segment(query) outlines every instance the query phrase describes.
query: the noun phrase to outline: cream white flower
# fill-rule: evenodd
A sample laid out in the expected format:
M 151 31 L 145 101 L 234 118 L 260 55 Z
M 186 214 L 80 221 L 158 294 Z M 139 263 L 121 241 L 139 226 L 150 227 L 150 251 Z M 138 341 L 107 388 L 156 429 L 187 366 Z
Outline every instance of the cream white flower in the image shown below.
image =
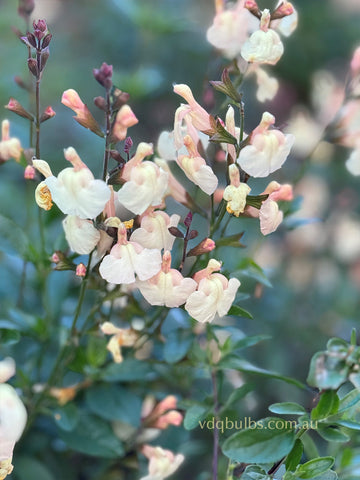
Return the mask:
M 121 352 L 121 347 L 128 347 L 133 346 L 137 339 L 138 335 L 134 330 L 130 329 L 125 329 L 117 327 L 110 322 L 105 322 L 99 326 L 101 330 L 105 335 L 112 335 L 107 345 L 107 348 L 110 352 L 112 356 L 115 363 L 120 363 L 124 360 Z
M 278 34 L 273 30 L 269 28 L 270 16 L 269 10 L 265 9 L 262 13 L 260 24 L 260 29 L 254 32 L 241 48 L 241 56 L 247 61 L 251 63 L 262 63 L 275 65 L 281 57 L 284 51 L 284 47 Z
M 122 174 L 122 178 L 127 181 L 118 192 L 118 200 L 126 208 L 135 214 L 142 214 L 150 206 L 157 206 L 161 204 L 168 185 L 168 173 L 157 166 L 154 162 L 148 161 L 143 161 L 144 157 L 153 154 L 152 145 L 144 143 L 140 143 L 138 147 L 135 155 L 126 165 Z
M 210 166 L 206 165 L 206 161 L 201 157 L 190 135 L 186 135 L 184 139 L 184 143 L 188 149 L 189 155 L 182 155 L 178 157 L 177 162 L 180 167 L 188 178 L 196 185 L 200 187 L 204 192 L 210 195 L 216 190 L 218 184 L 218 180 Z
M 286 37 L 289 37 L 294 31 L 297 27 L 298 23 L 298 13 L 291 3 L 283 0 L 280 0 L 277 5 L 278 8 L 281 4 L 281 9 L 285 12 L 287 9 L 291 13 L 278 20 L 273 20 L 271 23 L 271 27 L 274 28 Z
M 143 248 L 140 244 L 131 241 L 127 241 L 127 235 L 125 226 L 121 224 L 118 229 L 118 243 L 112 247 L 110 253 L 104 257 L 100 265 L 99 270 L 101 276 L 110 283 L 119 284 L 130 284 L 135 282 L 135 274 L 142 280 L 147 280 L 157 274 L 161 267 L 161 255 L 160 250 Z
M 80 218 L 73 215 L 68 215 L 63 221 L 62 223 L 66 238 L 71 250 L 79 254 L 89 254 L 93 250 L 100 240 L 100 231 L 94 227 L 92 221 Z
M 20 158 L 22 150 L 21 145 L 19 139 L 10 136 L 10 125 L 8 120 L 2 120 L 1 126 L 2 138 L 0 142 L 0 162 L 8 160 L 13 157 L 17 162 Z
M 260 226 L 261 233 L 264 235 L 267 235 L 275 231 L 281 223 L 283 219 L 283 212 L 279 208 L 277 202 L 269 198 L 262 204 L 259 212 Z
M 168 477 L 174 473 L 184 461 L 185 457 L 181 454 L 174 455 L 174 453 L 168 450 L 165 450 L 160 447 L 153 447 L 149 445 L 144 445 L 142 449 L 142 453 L 149 459 L 149 474 L 139 480 L 162 480 Z
M 345 165 L 347 169 L 351 174 L 355 176 L 359 176 L 360 174 L 360 144 L 358 144 L 357 148 L 354 149 L 351 153 L 349 157 L 346 161 Z
M 169 251 L 166 251 L 163 257 L 162 268 L 158 274 L 146 281 L 137 281 L 136 284 L 142 294 L 151 305 L 164 305 L 170 308 L 177 307 L 185 303 L 190 294 L 195 291 L 197 284 L 192 278 L 184 278 L 180 272 L 175 269 L 171 269 L 171 256 Z
M 52 199 L 63 213 L 70 215 L 75 215 L 83 219 L 93 219 L 102 212 L 111 195 L 111 191 L 104 181 L 95 179 L 91 171 L 80 159 L 74 148 L 70 147 L 64 151 L 65 158 L 72 163 L 73 167 L 66 168 L 59 173 L 57 177 L 53 176 L 49 167 L 46 162 L 34 160 L 32 165 L 47 177 L 44 181 L 50 191 Z
M 274 77 L 270 77 L 265 70 L 258 66 L 255 69 L 255 73 L 257 81 L 258 88 L 256 93 L 256 97 L 258 101 L 263 102 L 271 100 L 275 97 L 279 87 L 279 81 Z
M 228 202 L 227 207 L 228 213 L 233 214 L 238 217 L 242 212 L 243 214 L 246 204 L 246 196 L 250 193 L 251 189 L 246 183 L 240 183 L 240 177 L 238 168 L 235 164 L 231 164 L 229 168 L 230 185 L 225 188 L 223 195 L 224 200 Z
M 171 250 L 175 240 L 174 236 L 170 234 L 168 228 L 177 226 L 180 219 L 180 216 L 176 214 L 171 215 L 171 217 L 166 213 L 162 211 L 154 211 L 143 216 L 141 220 L 141 226 L 132 233 L 130 240 L 139 243 L 144 247 L 152 249 L 167 250 Z
M 217 314 L 221 317 L 227 314 L 234 300 L 240 284 L 239 280 L 235 278 L 227 279 L 224 275 L 217 273 L 213 273 L 221 269 L 221 263 L 212 258 L 205 269 L 195 274 L 194 278 L 198 283 L 198 289 L 190 295 L 185 305 L 185 309 L 193 318 L 202 323 L 211 322 Z
M 295 139 L 293 135 L 289 134 L 284 135 L 281 131 L 275 129 L 269 130 L 269 127 L 275 123 L 275 117 L 269 113 L 265 112 L 259 125 L 251 134 L 250 144 L 246 146 L 241 150 L 237 161 L 243 170 L 250 175 L 254 177 L 265 177 L 280 168 L 285 161 L 290 151 Z

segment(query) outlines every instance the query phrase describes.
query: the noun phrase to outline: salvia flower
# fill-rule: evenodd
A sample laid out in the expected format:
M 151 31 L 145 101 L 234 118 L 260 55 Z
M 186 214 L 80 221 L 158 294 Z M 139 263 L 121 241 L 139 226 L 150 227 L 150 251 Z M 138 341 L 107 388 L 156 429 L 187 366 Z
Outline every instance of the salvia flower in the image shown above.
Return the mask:
M 132 126 L 138 123 L 138 120 L 134 113 L 129 105 L 123 105 L 118 112 L 116 116 L 112 131 L 112 135 L 116 141 L 120 141 L 125 139 L 127 135 L 127 129 Z
M 52 199 L 63 213 L 70 215 L 75 215 L 83 219 L 93 219 L 102 212 L 111 195 L 109 187 L 101 180 L 95 179 L 91 171 L 82 161 L 73 147 L 70 147 L 64 150 L 65 158 L 74 166 L 66 168 L 59 173 L 57 178 L 52 173 L 46 162 L 39 164 L 38 160 L 33 161 L 34 166 L 47 177 L 44 182 L 50 191 Z M 44 163 L 49 168 L 44 170 Z
M 270 18 L 270 12 L 266 8 L 262 13 L 260 24 L 260 29 L 254 32 L 241 48 L 241 55 L 247 62 L 254 63 L 276 64 L 281 57 L 284 51 L 284 47 L 278 34 L 273 29 L 269 28 Z
M 117 327 L 110 322 L 105 322 L 99 326 L 101 330 L 105 335 L 112 335 L 107 345 L 107 349 L 109 350 L 112 356 L 115 363 L 120 363 L 124 360 L 121 352 L 121 347 L 128 347 L 133 346 L 137 339 L 138 335 L 134 330 L 130 329 L 125 329 Z
M 213 273 L 221 269 L 221 263 L 215 259 L 211 259 L 206 268 L 198 272 L 194 275 L 194 279 L 198 282 L 198 289 L 190 295 L 186 301 L 185 308 L 192 317 L 201 323 L 210 322 L 217 316 L 221 317 L 227 314 L 234 300 L 240 284 L 239 280 L 235 278 L 228 279 L 223 275 L 219 273 Z
M 63 221 L 62 223 L 65 234 L 65 236 L 71 250 L 79 254 L 89 254 L 96 246 L 100 240 L 100 231 L 95 228 L 92 221 L 78 217 L 74 215 L 68 215 Z
M 20 142 L 17 138 L 10 138 L 10 125 L 8 120 L 3 120 L 1 124 L 1 130 L 2 136 L 0 144 L 0 162 L 4 162 L 13 157 L 17 162 L 20 158 L 22 150 Z
M 160 272 L 153 277 L 146 281 L 137 281 L 136 284 L 142 294 L 151 305 L 164 305 L 170 308 L 177 307 L 185 303 L 190 294 L 195 291 L 197 284 L 192 278 L 184 278 L 178 270 L 171 268 L 171 255 L 169 251 L 165 251 Z
M 180 216 L 176 214 L 170 216 L 165 212 L 158 210 L 156 211 L 151 211 L 142 217 L 140 228 L 138 228 L 131 234 L 131 240 L 141 244 L 142 245 L 147 248 L 155 248 L 161 250 L 171 250 L 175 239 L 175 237 L 169 233 L 168 227 L 176 227 L 180 221 Z
M 12 358 L 7 358 L 0 362 L 0 440 L 0 478 L 4 478 L 13 471 L 12 460 L 13 452 L 15 444 L 19 439 L 23 432 L 27 419 L 27 412 L 21 400 L 13 387 L 5 383 L 9 378 L 15 374 L 15 363 Z
M 201 131 L 206 131 L 211 130 L 210 115 L 206 111 L 195 99 L 191 90 L 189 86 L 185 84 L 177 84 L 173 86 L 174 92 L 183 97 L 187 101 L 187 105 L 184 105 L 184 110 L 183 115 L 188 115 L 191 119 L 192 125 L 197 129 Z M 176 119 L 176 112 L 175 117 Z
M 149 459 L 149 464 L 148 468 L 149 474 L 139 480 L 162 480 L 168 477 L 174 473 L 184 461 L 185 457 L 181 454 L 176 455 L 170 451 L 157 446 L 155 447 L 148 445 L 144 445 L 142 449 L 142 453 Z
M 117 244 L 113 246 L 109 254 L 105 256 L 100 265 L 99 270 L 101 276 L 110 283 L 119 284 L 130 284 L 135 282 L 135 274 L 142 280 L 147 280 L 157 274 L 161 268 L 161 254 L 159 249 L 148 249 L 135 242 L 127 240 L 127 234 L 125 224 L 120 224 L 118 230 L 118 240 Z
M 228 213 L 232 214 L 238 217 L 242 212 L 243 214 L 246 204 L 246 196 L 250 193 L 251 189 L 246 183 L 240 183 L 240 176 L 238 167 L 233 163 L 229 168 L 230 185 L 225 188 L 223 195 L 224 200 L 228 202 L 227 205 L 227 209 Z
M 148 161 L 142 161 L 145 157 L 153 153 L 152 145 L 142 142 L 138 146 L 135 156 L 124 166 L 122 173 L 122 179 L 126 181 L 118 193 L 118 200 L 123 206 L 135 214 L 141 215 L 150 206 L 156 206 L 161 205 L 164 196 L 168 186 L 168 173 L 157 166 L 154 162 Z
M 243 170 L 250 175 L 254 177 L 265 177 L 277 170 L 283 165 L 290 151 L 295 139 L 292 134 L 284 134 L 280 131 L 276 129 L 269 129 L 275 122 L 275 117 L 269 113 L 265 112 L 259 125 L 251 134 L 250 143 L 241 150 L 237 161 Z

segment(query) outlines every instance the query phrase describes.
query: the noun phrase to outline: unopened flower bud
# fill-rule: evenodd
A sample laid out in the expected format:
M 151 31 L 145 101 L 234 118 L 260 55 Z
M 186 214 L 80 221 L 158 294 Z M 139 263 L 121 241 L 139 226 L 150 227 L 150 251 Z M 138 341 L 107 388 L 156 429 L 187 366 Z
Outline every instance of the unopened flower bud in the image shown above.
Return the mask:
M 261 12 L 255 0 L 246 0 L 245 5 L 244 3 L 244 8 L 248 9 L 252 14 L 258 18 L 262 17 L 261 16 Z
M 30 165 L 27 165 L 24 172 L 24 178 L 28 180 L 33 180 L 35 177 L 36 171 L 34 167 Z
M 191 240 L 197 237 L 198 235 L 198 231 L 196 230 L 192 230 L 189 232 L 188 239 L 189 240 Z
M 186 217 L 184 221 L 184 225 L 188 228 L 190 227 L 192 220 L 192 212 L 189 212 Z
M 128 154 L 129 154 L 131 149 L 133 145 L 133 141 L 132 141 L 131 137 L 127 137 L 125 140 L 124 148 L 124 152 Z
M 82 263 L 81 263 L 77 265 L 76 270 L 76 275 L 81 277 L 85 277 L 86 273 L 86 266 Z
M 289 2 L 285 0 L 279 6 L 271 15 L 271 20 L 284 18 L 285 17 L 290 15 L 294 13 L 294 9 L 293 5 Z
M 18 14 L 26 19 L 31 14 L 35 7 L 35 0 L 19 0 L 18 13 Z
M 110 89 L 112 86 L 112 82 L 113 66 L 109 65 L 104 62 L 100 68 L 101 69 L 93 69 L 93 74 L 96 80 L 103 86 L 107 89 Z
M 52 38 L 52 34 L 48 33 L 43 39 L 41 46 L 42 49 L 44 49 L 48 47 Z
M 37 47 L 37 44 L 36 39 L 34 34 L 30 32 L 27 32 L 26 36 L 27 40 L 30 45 L 31 46 L 35 48 Z
M 94 102 L 95 106 L 96 106 L 100 109 L 104 111 L 106 111 L 107 107 L 106 106 L 106 100 L 101 96 L 99 96 L 94 98 Z
M 32 58 L 27 59 L 28 67 L 31 73 L 36 77 L 37 77 L 39 73 L 38 68 L 38 67 L 36 59 Z
M 40 182 L 35 191 L 35 199 L 38 206 L 43 209 L 47 211 L 51 209 L 53 204 L 51 194 L 49 189 L 44 181 Z
M 115 88 L 113 92 L 113 96 L 115 99 L 112 106 L 113 110 L 115 111 L 119 109 L 125 104 L 127 103 L 130 97 L 130 95 L 126 92 L 124 92 L 117 88 Z
M 26 118 L 30 120 L 34 120 L 32 114 L 25 109 L 17 100 L 11 97 L 8 103 L 5 107 L 6 108 L 11 111 L 22 117 Z
M 202 240 L 199 244 L 190 250 L 187 254 L 188 257 L 193 256 L 198 256 L 211 251 L 214 250 L 215 246 L 216 246 L 215 242 L 211 239 L 209 238 L 205 238 L 207 239 Z
M 52 108 L 51 106 L 48 106 L 42 114 L 40 118 L 40 123 L 41 123 L 55 116 L 56 114 L 56 113 Z
M 52 262 L 56 264 L 60 262 L 60 258 L 57 252 L 54 252 L 51 257 L 51 262 Z
M 50 55 L 50 52 L 48 47 L 47 47 L 43 49 L 41 53 L 41 64 L 40 71 L 42 71 L 44 69 L 48 59 Z
M 37 39 L 40 40 L 44 37 L 47 31 L 47 25 L 45 20 L 38 20 L 37 24 L 35 21 L 33 22 L 34 34 Z

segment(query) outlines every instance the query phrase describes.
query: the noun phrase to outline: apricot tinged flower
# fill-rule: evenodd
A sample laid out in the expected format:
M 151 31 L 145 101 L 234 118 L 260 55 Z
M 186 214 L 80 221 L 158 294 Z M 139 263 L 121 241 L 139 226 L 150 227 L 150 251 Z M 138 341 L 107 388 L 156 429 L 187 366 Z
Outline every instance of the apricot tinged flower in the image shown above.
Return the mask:
M 99 271 L 101 276 L 110 283 L 121 284 L 130 284 L 135 282 L 135 274 L 142 280 L 147 280 L 157 274 L 161 267 L 161 257 L 160 250 L 143 248 L 139 243 L 131 241 L 127 241 L 127 236 L 125 224 L 120 224 L 118 231 L 118 243 L 112 247 L 110 254 L 106 255 L 100 264 Z
M 115 363 L 120 363 L 124 360 L 121 352 L 121 347 L 125 346 L 126 347 L 133 346 L 138 337 L 137 333 L 131 329 L 124 329 L 117 327 L 110 322 L 104 322 L 100 327 L 101 331 L 106 335 L 112 335 L 107 345 L 107 348 L 110 352 L 112 356 Z
M 115 121 L 112 132 L 113 137 L 118 141 L 124 140 L 127 135 L 127 129 L 132 126 L 133 126 L 139 122 L 129 105 L 123 105 L 118 112 L 116 116 Z
M 141 220 L 141 226 L 134 231 L 131 236 L 131 240 L 138 243 L 147 248 L 155 248 L 161 250 L 171 250 L 175 239 L 175 237 L 169 233 L 168 227 L 176 227 L 180 219 L 180 216 L 176 214 L 171 215 L 171 217 L 166 213 L 162 211 L 154 211 L 143 216 Z
M 137 281 L 137 286 L 144 297 L 152 305 L 164 305 L 170 308 L 178 307 L 184 303 L 191 293 L 195 291 L 197 284 L 192 278 L 184 278 L 180 272 L 175 269 L 171 269 L 171 255 L 169 251 L 165 251 L 163 258 L 162 265 L 160 272 L 153 277 L 146 281 Z
M 229 214 L 233 214 L 239 218 L 240 213 L 243 213 L 246 205 L 246 196 L 250 193 L 251 189 L 246 183 L 240 183 L 240 176 L 238 167 L 233 163 L 229 168 L 230 185 L 225 188 L 223 195 L 224 200 L 228 202 L 226 207 Z
M 275 31 L 269 28 L 270 16 L 269 10 L 265 9 L 262 14 L 260 25 L 260 29 L 254 32 L 241 48 L 241 56 L 247 61 L 251 63 L 257 63 L 276 64 L 282 55 L 284 50 L 283 45 L 279 36 Z
M 286 159 L 294 142 L 294 136 L 290 134 L 285 135 L 280 131 L 275 129 L 269 130 L 269 127 L 275 123 L 275 117 L 269 113 L 265 112 L 259 125 L 251 134 L 250 143 L 241 150 L 237 161 L 243 170 L 250 175 L 254 177 L 265 177 L 278 169 L 282 166 Z
M 168 477 L 174 473 L 184 461 L 185 457 L 181 454 L 174 455 L 174 453 L 168 450 L 165 450 L 160 447 L 153 447 L 149 445 L 144 445 L 142 449 L 142 453 L 149 459 L 149 474 L 139 480 L 162 480 Z
M 228 279 L 223 275 L 215 272 L 221 269 L 221 263 L 212 258 L 206 268 L 198 272 L 194 275 L 194 279 L 198 282 L 198 289 L 189 296 L 184 307 L 193 318 L 202 323 L 211 322 L 217 314 L 221 317 L 227 314 L 234 300 L 240 284 L 239 280 L 235 278 Z

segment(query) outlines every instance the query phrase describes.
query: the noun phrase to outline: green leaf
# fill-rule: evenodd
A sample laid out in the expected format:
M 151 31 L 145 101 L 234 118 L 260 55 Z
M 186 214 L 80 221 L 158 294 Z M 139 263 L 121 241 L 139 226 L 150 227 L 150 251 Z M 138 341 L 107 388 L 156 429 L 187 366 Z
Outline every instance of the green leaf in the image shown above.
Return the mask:
M 193 338 L 187 331 L 183 330 L 175 330 L 167 336 L 165 341 L 163 353 L 164 353 L 164 358 L 167 363 L 176 363 L 185 357 L 191 346 Z
M 192 405 L 186 412 L 184 419 L 183 425 L 186 430 L 191 430 L 200 426 L 200 428 L 204 428 L 204 425 L 201 424 L 201 422 L 212 410 L 202 405 Z
M 20 455 L 16 457 L 16 466 L 14 472 L 16 475 L 16 479 L 21 480 L 55 480 L 55 476 L 51 473 L 45 465 L 36 459 L 32 457 L 28 456 L 20 456 Z
M 226 143 L 234 145 L 237 145 L 237 139 L 226 130 L 223 126 L 218 118 L 217 118 L 215 123 L 215 127 L 216 133 L 212 135 L 209 139 L 211 142 L 220 143 Z
M 324 419 L 325 418 L 332 414 L 335 414 L 338 408 L 339 404 L 339 398 L 337 394 L 334 390 L 327 390 L 321 394 L 318 403 L 311 413 L 311 418 L 314 420 Z
M 107 342 L 105 338 L 94 335 L 89 335 L 87 344 L 86 349 L 86 357 L 90 365 L 94 367 L 99 367 L 104 364 L 107 357 L 108 352 L 106 348 Z
M 346 381 L 349 371 L 349 366 L 346 364 L 341 351 L 337 356 L 335 351 L 331 356 L 328 352 L 317 352 L 312 358 L 309 373 L 307 379 L 307 383 L 311 386 L 319 388 L 321 390 L 336 389 Z
M 260 334 L 262 335 L 247 336 L 237 341 L 232 345 L 232 349 L 235 350 L 247 348 L 255 345 L 265 340 L 268 340 L 272 338 L 271 336 L 264 334 Z
M 216 247 L 226 246 L 240 248 L 246 248 L 246 245 L 242 244 L 240 241 L 242 237 L 244 234 L 244 232 L 240 232 L 226 237 L 222 237 L 218 239 L 216 239 Z
M 135 359 L 125 359 L 122 363 L 118 364 L 114 363 L 110 365 L 103 369 L 101 376 L 105 381 L 112 382 L 132 382 L 138 380 L 146 381 L 151 381 L 157 376 L 152 367 L 151 364 Z
M 251 466 L 247 466 L 244 472 L 241 476 L 241 480 L 271 480 L 272 476 L 266 474 L 265 470 L 258 466 L 250 465 Z
M 337 413 L 341 413 L 344 412 L 354 406 L 358 403 L 360 402 L 360 392 L 358 389 L 354 389 L 351 391 L 343 397 L 340 401 L 339 407 Z
M 246 383 L 232 392 L 229 397 L 225 404 L 222 408 L 222 412 L 223 411 L 230 407 L 246 396 L 249 392 L 254 390 L 254 385 L 247 383 Z
M 243 372 L 256 374 L 270 378 L 272 378 L 284 381 L 287 383 L 292 384 L 302 389 L 306 388 L 304 384 L 297 380 L 290 377 L 284 376 L 275 372 L 270 371 L 256 366 L 247 361 L 240 358 L 236 356 L 228 355 L 221 360 L 218 365 L 219 368 L 227 369 L 226 368 L 238 370 Z
M 300 462 L 302 457 L 304 448 L 302 443 L 300 439 L 296 439 L 295 443 L 290 453 L 287 455 L 285 464 L 286 468 L 286 470 L 293 471 L 294 471 Z
M 232 305 L 227 315 L 232 316 L 242 317 L 250 319 L 253 319 L 253 317 L 251 313 L 241 307 L 237 305 Z
M 239 106 L 242 100 L 242 96 L 236 89 L 231 80 L 229 76 L 229 72 L 227 68 L 222 71 L 221 81 L 210 81 L 209 83 L 217 90 L 225 94 L 230 98 Z
M 54 418 L 56 423 L 60 429 L 67 431 L 72 431 L 76 426 L 79 420 L 79 411 L 74 403 L 69 403 L 64 406 L 57 408 L 54 412 Z
M 8 254 L 18 253 L 24 257 L 29 249 L 29 240 L 22 228 L 18 225 L 12 220 L 0 214 L 0 250 Z
M 262 194 L 264 195 L 259 195 L 255 196 L 249 195 L 246 197 L 246 204 L 247 206 L 251 206 L 257 209 L 260 209 L 263 203 L 269 196 L 268 194 Z
M 275 403 L 269 406 L 268 408 L 272 413 L 281 414 L 298 415 L 302 415 L 306 412 L 305 408 L 298 404 L 294 402 L 284 402 L 280 403 Z
M 298 466 L 295 472 L 296 476 L 302 479 L 310 479 L 318 476 L 324 473 L 328 470 L 330 470 L 334 463 L 334 457 L 319 457 L 321 458 L 316 458 L 309 461 L 304 464 Z
M 119 439 L 114 434 L 109 423 L 97 417 L 90 415 L 81 416 L 75 429 L 71 431 L 59 430 L 59 436 L 66 444 L 70 449 L 89 455 L 106 458 L 118 458 L 124 455 L 124 449 Z
M 336 428 L 329 426 L 328 427 L 324 425 L 318 425 L 318 427 L 316 430 L 319 435 L 327 441 L 330 442 L 346 442 L 350 440 L 350 437 Z
M 4 346 L 7 345 L 9 346 L 15 344 L 19 342 L 21 338 L 21 335 L 19 331 L 14 329 L 2 328 L 0 326 L 0 344 Z
M 337 425 L 346 427 L 353 430 L 359 431 L 360 429 L 360 423 L 354 422 L 349 420 L 345 420 L 339 419 L 341 420 L 336 420 L 335 424 Z
M 276 417 L 269 417 L 264 419 L 254 422 L 254 428 L 249 428 L 235 433 L 224 442 L 222 449 L 223 453 L 233 461 L 251 463 L 264 463 L 277 462 L 289 453 L 292 449 L 295 442 L 295 429 L 289 428 L 286 421 Z
M 233 272 L 233 276 L 239 277 L 244 276 L 252 278 L 258 282 L 264 284 L 265 286 L 272 287 L 271 283 L 265 274 L 262 268 L 258 265 L 250 258 L 245 258 L 239 263 L 235 272 Z
M 128 389 L 125 389 L 113 384 L 103 384 L 94 386 L 86 391 L 86 401 L 91 412 L 96 414 L 102 418 L 110 421 L 119 420 L 137 427 L 140 425 L 141 409 L 141 399 Z

